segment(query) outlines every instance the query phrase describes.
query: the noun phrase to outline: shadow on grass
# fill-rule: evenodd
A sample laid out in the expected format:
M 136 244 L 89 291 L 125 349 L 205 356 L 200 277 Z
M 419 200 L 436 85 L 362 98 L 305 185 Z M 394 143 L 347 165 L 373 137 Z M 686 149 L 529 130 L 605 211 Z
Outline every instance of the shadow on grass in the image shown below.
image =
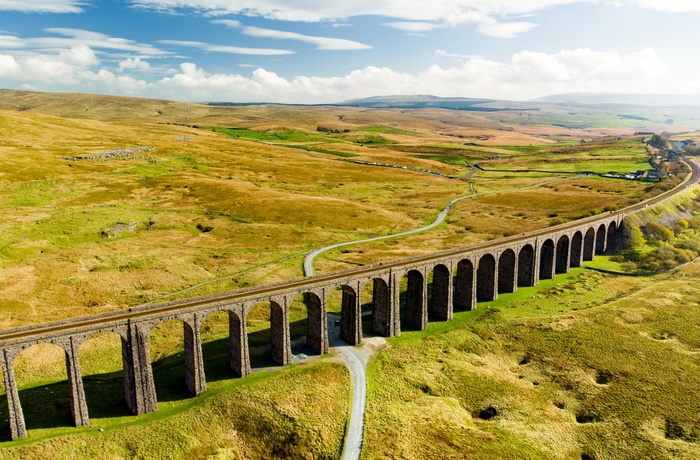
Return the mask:
M 67 380 L 20 390 L 19 396 L 27 430 L 45 429 L 74 426 L 74 421 L 71 413 L 69 389 Z M 124 389 L 122 372 L 87 376 L 83 378 L 84 391 L 89 409 L 89 415 L 93 418 L 105 418 L 120 417 L 130 415 L 124 399 Z M 4 407 L 0 414 L 4 423 L 0 430 L 0 441 L 10 441 L 10 430 L 6 415 L 8 410 Z
M 19 394 L 27 430 L 47 429 L 75 426 L 70 409 L 70 400 L 68 382 L 64 381 L 19 390 Z M 83 384 L 89 415 L 92 419 L 122 417 L 132 415 L 125 402 L 123 371 L 83 376 Z M 184 400 L 191 397 L 185 385 L 184 353 L 180 352 L 152 362 L 152 368 L 158 402 L 168 402 Z M 228 337 L 206 342 L 202 344 L 206 382 L 213 382 L 237 378 L 230 367 L 229 352 L 229 342 Z M 251 368 L 255 369 L 282 367 L 271 359 L 269 341 L 270 331 L 267 329 L 249 334 Z M 10 440 L 10 429 L 6 404 L 1 404 L 0 409 L 0 442 Z M 307 320 L 303 319 L 289 324 L 293 340 L 305 336 Z M 302 340 L 297 340 L 292 349 L 293 354 L 318 355 Z M 0 400 L 4 399 L 0 394 Z
M 180 352 L 174 355 L 170 355 L 152 363 L 157 398 L 159 402 L 168 402 L 182 400 L 191 397 L 185 383 L 184 353 Z M 227 337 L 202 343 L 202 350 L 205 376 L 208 383 L 238 378 L 234 374 L 230 367 L 229 346 L 229 339 Z M 263 330 L 249 333 L 248 338 L 251 366 L 254 372 L 260 369 L 282 367 L 272 359 L 270 348 L 270 328 Z M 306 335 L 307 327 L 306 318 L 290 323 L 291 340 L 295 340 Z M 315 351 L 303 344 L 291 347 L 293 354 L 303 353 L 307 355 L 316 355 Z

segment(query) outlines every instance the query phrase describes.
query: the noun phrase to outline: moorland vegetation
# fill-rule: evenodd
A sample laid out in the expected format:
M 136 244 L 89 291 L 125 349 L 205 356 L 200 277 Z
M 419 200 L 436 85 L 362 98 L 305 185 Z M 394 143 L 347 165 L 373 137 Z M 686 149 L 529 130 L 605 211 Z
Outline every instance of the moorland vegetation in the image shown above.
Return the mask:
M 528 231 L 637 203 L 679 184 L 683 176 L 681 162 L 661 160 L 670 174 L 659 182 L 604 177 L 607 172 L 626 173 L 647 169 L 661 151 L 638 135 L 623 136 L 619 127 L 589 129 L 564 127 L 565 123 L 515 124 L 518 113 L 479 114 L 445 110 L 402 110 L 341 107 L 213 107 L 145 100 L 27 94 L 14 96 L 24 110 L 0 110 L 0 210 L 0 324 L 6 328 L 301 277 L 303 256 L 316 247 L 412 229 L 431 221 L 449 200 L 477 192 L 493 192 L 459 202 L 442 225 L 427 233 L 351 246 L 325 253 L 315 264 L 319 272 L 430 252 Z M 580 269 L 458 315 L 452 323 L 431 323 L 427 331 L 406 332 L 372 363 L 365 447 L 366 459 L 394 455 L 416 458 L 470 455 L 474 458 L 604 458 L 626 452 L 669 458 L 697 454 L 697 409 L 681 401 L 698 388 L 694 308 L 696 265 L 666 275 L 630 276 L 667 270 L 697 257 L 698 199 L 692 195 L 629 219 L 619 256 L 597 258 L 594 265 L 611 273 Z M 93 428 L 70 428 L 64 367 L 57 347 L 34 346 L 21 354 L 16 368 L 31 437 L 0 447 L 3 455 L 39 458 L 99 457 L 223 458 L 338 457 L 348 410 L 349 378 L 343 367 L 327 360 L 315 360 L 236 381 L 226 374 L 227 318 L 212 315 L 203 328 L 208 392 L 189 400 L 183 387 L 182 329 L 176 322 L 159 325 L 150 338 L 160 411 L 135 419 L 113 400 L 121 391 L 121 343 L 108 335 L 89 340 L 80 351 Z M 269 334 L 269 306 L 260 303 L 247 318 L 251 349 L 259 366 L 265 366 Z M 304 335 L 306 310 L 300 302 L 292 306 L 293 337 Z M 339 310 L 339 291 L 330 297 L 329 311 Z M 102 155 L 114 151 L 139 152 L 127 155 Z

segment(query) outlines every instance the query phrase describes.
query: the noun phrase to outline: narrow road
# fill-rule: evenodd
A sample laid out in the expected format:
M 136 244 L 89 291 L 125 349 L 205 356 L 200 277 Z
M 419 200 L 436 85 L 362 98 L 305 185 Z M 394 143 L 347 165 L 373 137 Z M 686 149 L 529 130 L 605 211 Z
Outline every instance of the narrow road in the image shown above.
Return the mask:
M 353 346 L 349 345 L 339 338 L 339 326 L 334 326 L 335 321 L 341 318 L 337 315 L 328 314 L 329 345 L 336 350 L 349 369 L 352 377 L 352 399 L 349 424 L 348 423 L 345 443 L 341 460 L 352 460 L 359 459 L 362 447 L 365 409 L 366 401 L 366 360 Z
M 513 192 L 527 190 L 537 188 L 549 184 L 573 179 L 571 178 L 558 179 L 547 181 L 529 186 L 512 189 L 482 192 L 456 198 L 447 204 L 432 223 L 422 227 L 398 233 L 366 239 L 358 240 L 331 245 L 314 250 L 307 255 L 304 261 L 304 268 L 305 276 L 314 276 L 313 260 L 322 253 L 330 250 L 345 246 L 371 242 L 377 241 L 420 233 L 434 228 L 441 224 L 446 218 L 454 204 L 462 200 L 468 199 L 491 194 Z
M 334 321 L 340 317 L 328 314 L 329 345 L 336 350 L 350 370 L 352 377 L 352 399 L 350 417 L 343 453 L 342 460 L 356 460 L 360 458 L 362 446 L 367 384 L 366 375 L 366 361 L 354 348 L 340 339 L 334 326 Z M 306 276 L 314 276 L 313 259 L 323 252 L 343 246 L 376 241 L 423 232 L 434 228 L 444 222 L 453 205 L 462 200 L 490 194 L 525 190 L 540 187 L 544 185 L 569 179 L 557 179 L 525 187 L 501 191 L 494 191 L 475 193 L 454 199 L 447 204 L 432 223 L 419 228 L 390 235 L 336 244 L 317 249 L 308 254 L 304 261 L 304 269 Z

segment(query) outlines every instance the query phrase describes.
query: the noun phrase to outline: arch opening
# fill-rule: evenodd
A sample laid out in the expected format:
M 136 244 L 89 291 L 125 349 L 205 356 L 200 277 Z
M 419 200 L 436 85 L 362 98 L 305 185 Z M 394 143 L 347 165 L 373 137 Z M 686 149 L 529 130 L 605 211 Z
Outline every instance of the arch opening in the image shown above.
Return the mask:
M 542 245 L 540 255 L 540 265 L 539 269 L 540 279 L 553 279 L 555 276 L 554 270 L 554 266 L 555 250 L 554 243 L 551 239 L 547 239 Z
M 573 236 L 571 240 L 571 248 L 570 263 L 570 267 L 579 267 L 582 265 L 583 255 L 583 237 L 581 231 L 576 231 Z
M 430 294 L 429 317 L 433 318 L 440 321 L 448 321 L 452 319 L 452 276 L 449 269 L 446 265 L 440 264 L 434 267 L 432 274 L 432 279 L 428 286 L 428 290 Z
M 246 327 L 250 360 L 252 367 L 262 367 L 275 364 L 286 365 L 291 361 L 291 348 L 289 326 L 284 308 L 275 301 L 266 301 L 257 303 L 246 313 Z
M 595 254 L 595 247 L 596 233 L 594 228 L 589 228 L 586 232 L 584 236 L 583 251 L 583 261 L 593 261 Z
M 342 340 L 353 345 L 358 344 L 362 342 L 362 307 L 360 303 L 360 297 L 357 292 L 353 287 L 346 285 L 341 285 L 340 289 L 341 295 L 340 336 Z
M 78 357 L 83 377 L 83 381 L 86 403 L 89 408 L 90 416 L 98 418 L 127 416 L 131 414 L 124 397 L 117 401 L 113 395 L 123 395 L 125 391 L 124 372 L 124 365 L 122 351 L 126 344 L 125 340 L 118 334 L 113 332 L 100 332 L 90 336 L 83 341 L 78 350 Z
M 497 274 L 496 261 L 493 255 L 489 254 L 485 254 L 480 258 L 477 269 L 477 299 L 480 301 L 492 301 L 497 299 Z
M 454 290 L 453 299 L 455 311 L 470 311 L 474 309 L 476 305 L 475 286 L 476 279 L 474 265 L 469 259 L 463 259 L 457 265 L 457 269 L 454 282 Z
M 527 244 L 520 249 L 518 260 L 518 286 L 529 287 L 536 285 L 535 272 L 535 257 L 533 245 Z
M 609 224 L 607 229 L 606 252 L 610 253 L 615 251 L 615 249 L 618 237 L 618 231 L 619 229 L 616 222 L 614 221 Z
M 189 327 L 185 322 L 179 319 L 168 319 L 155 326 L 150 332 L 148 339 L 148 344 L 150 352 L 150 358 L 156 397 L 157 401 L 173 401 L 185 399 L 191 396 L 187 386 L 187 372 L 185 362 L 185 328 Z
M 517 288 L 517 260 L 515 252 L 511 249 L 507 249 L 500 255 L 498 265 L 498 292 L 509 293 L 515 292 Z
M 372 281 L 366 284 L 361 295 L 366 301 L 362 303 L 362 312 L 363 318 L 362 322 L 363 332 L 363 336 L 375 335 L 383 337 L 388 337 L 392 335 L 391 295 L 389 286 L 385 280 L 381 278 L 374 278 Z
M 427 326 L 428 319 L 427 298 L 427 288 L 426 281 L 422 273 L 417 270 L 410 270 L 402 279 L 401 284 L 402 290 L 400 310 L 401 311 L 401 330 L 424 330 Z
M 556 264 L 556 273 L 560 274 L 563 273 L 567 273 L 569 270 L 569 262 L 570 244 L 569 237 L 565 235 L 562 235 L 557 242 L 556 249 L 556 258 L 555 256 Z
M 217 381 L 229 379 L 233 376 L 240 377 L 248 374 L 244 370 L 247 358 L 242 355 L 243 351 L 247 354 L 247 344 L 244 344 L 245 334 L 241 327 L 242 323 L 238 314 L 234 311 L 220 310 L 207 315 L 201 324 L 200 330 L 204 368 L 207 381 Z M 247 371 L 249 372 L 249 363 Z
M 601 224 L 598 228 L 596 235 L 596 247 L 595 254 L 600 255 L 604 253 L 606 249 L 606 229 L 605 224 Z
M 57 345 L 48 343 L 39 343 L 22 350 L 13 362 L 20 403 L 24 419 L 24 424 L 27 430 L 75 426 L 75 422 L 71 409 L 71 390 L 68 380 L 67 355 L 64 349 Z

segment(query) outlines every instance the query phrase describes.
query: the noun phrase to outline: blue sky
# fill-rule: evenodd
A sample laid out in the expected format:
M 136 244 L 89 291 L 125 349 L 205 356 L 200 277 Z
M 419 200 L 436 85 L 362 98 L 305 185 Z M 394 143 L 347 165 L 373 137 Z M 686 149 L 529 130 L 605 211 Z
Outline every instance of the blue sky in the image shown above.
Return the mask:
M 693 45 L 700 43 L 700 0 L 415 0 L 13 0 L 0 0 L 0 88 L 46 91 L 88 92 L 194 101 L 321 103 L 385 94 L 419 94 L 523 100 L 564 92 L 700 93 L 700 64 Z

